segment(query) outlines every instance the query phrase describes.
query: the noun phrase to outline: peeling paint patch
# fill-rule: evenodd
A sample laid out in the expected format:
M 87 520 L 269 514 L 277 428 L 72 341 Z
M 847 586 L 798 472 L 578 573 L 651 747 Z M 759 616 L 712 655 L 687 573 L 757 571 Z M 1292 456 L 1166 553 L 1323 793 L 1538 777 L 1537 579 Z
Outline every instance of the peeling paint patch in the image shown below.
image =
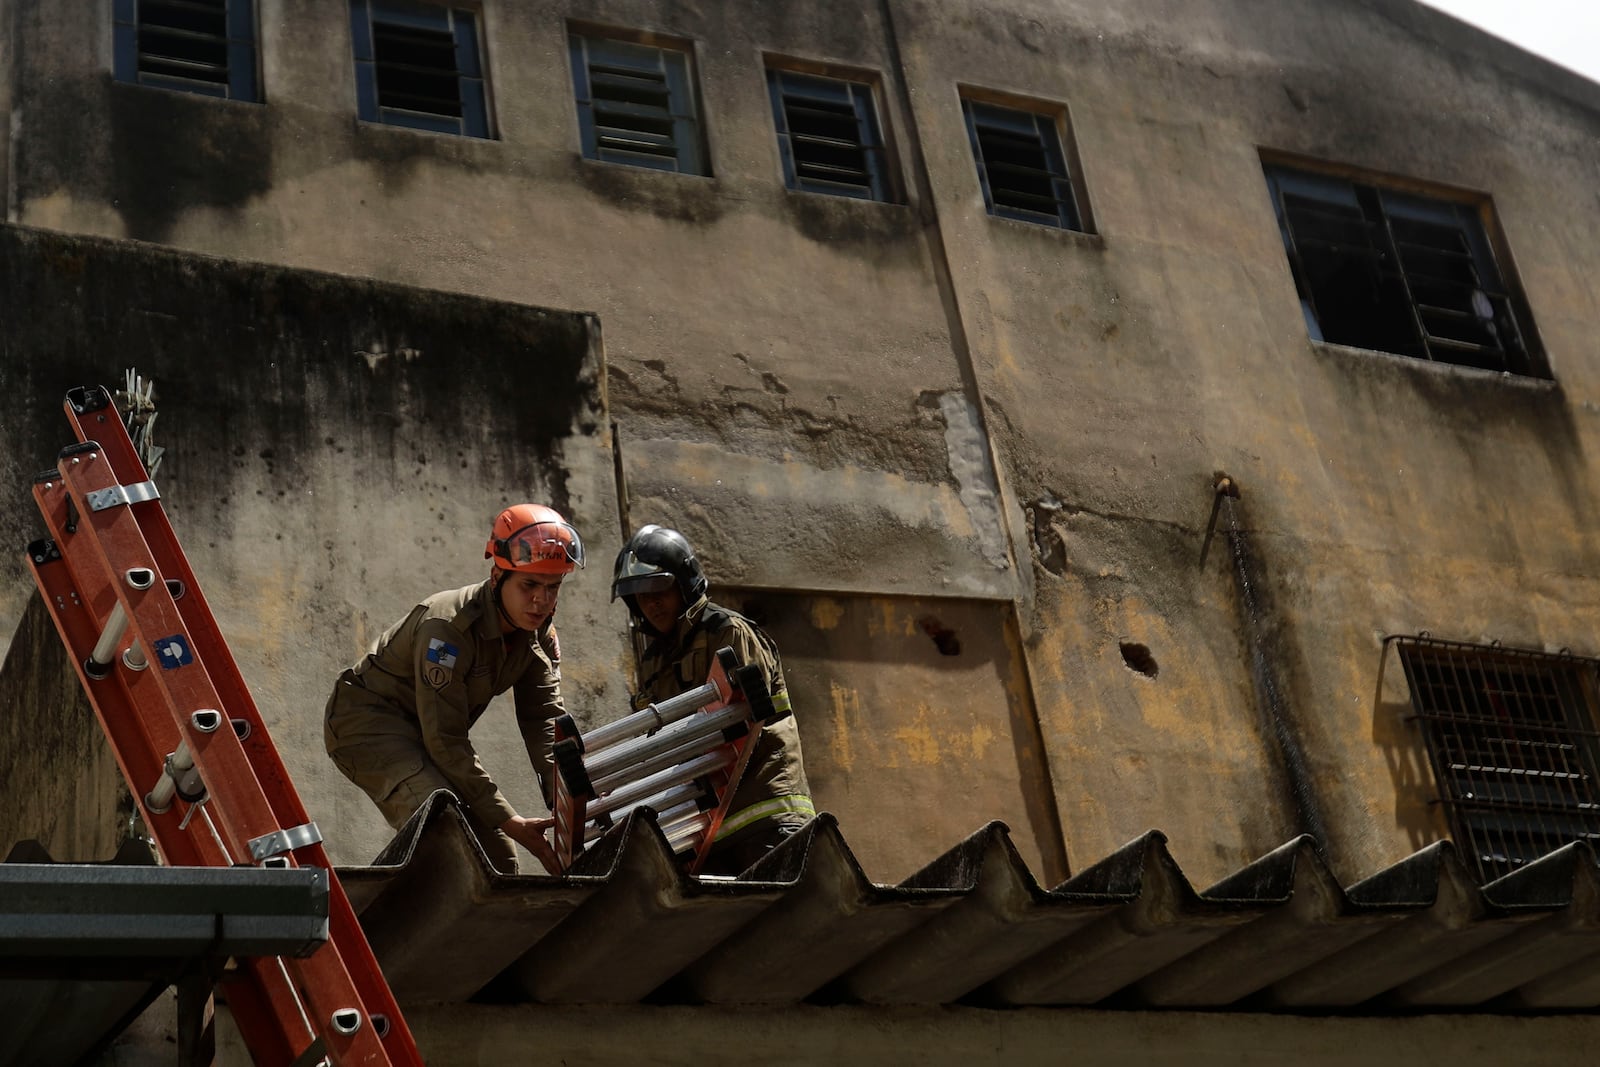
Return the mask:
M 995 740 L 995 733 L 988 727 L 980 723 L 973 727 L 968 739 L 971 747 L 972 756 L 975 761 L 980 761 L 985 758 L 990 744 Z M 1025 746 L 1019 751 L 1026 752 Z
M 1003 530 L 994 479 L 985 437 L 975 412 L 966 397 L 958 393 L 947 392 L 939 395 L 940 410 L 946 425 L 945 437 L 950 470 L 957 483 L 960 501 L 971 516 L 981 550 L 986 560 L 998 569 L 1010 569 L 1009 553 Z
M 980 722 L 967 729 L 939 725 L 950 718 L 948 711 L 937 712 L 927 703 L 918 703 L 914 721 L 895 730 L 893 734 L 894 744 L 884 755 L 884 763 L 897 766 L 899 753 L 904 753 L 911 764 L 926 767 L 935 767 L 952 762 L 977 763 L 984 759 L 996 735 L 990 727 Z
M 914 632 L 910 627 L 910 619 L 902 621 L 897 618 L 896 606 L 893 601 L 886 599 L 877 599 L 873 602 L 877 610 L 877 618 L 868 618 L 868 634 L 874 637 L 889 637 Z
M 406 362 L 412 362 L 424 356 L 422 350 L 414 347 L 400 346 L 391 351 L 381 341 L 367 349 L 358 349 L 354 354 L 366 362 L 369 372 L 376 371 L 379 365 L 392 356 Z
M 847 774 L 853 770 L 854 756 L 851 744 L 852 732 L 860 721 L 860 694 L 855 690 L 830 681 L 830 701 L 834 728 L 833 761 Z
M 926 703 L 918 704 L 915 723 L 895 730 L 896 750 L 904 752 L 913 764 L 930 767 L 939 765 L 942 760 L 942 747 L 930 724 L 930 708 Z
M 813 600 L 810 606 L 810 615 L 811 623 L 817 630 L 828 631 L 836 629 L 845 614 L 842 606 L 836 599 L 819 597 Z

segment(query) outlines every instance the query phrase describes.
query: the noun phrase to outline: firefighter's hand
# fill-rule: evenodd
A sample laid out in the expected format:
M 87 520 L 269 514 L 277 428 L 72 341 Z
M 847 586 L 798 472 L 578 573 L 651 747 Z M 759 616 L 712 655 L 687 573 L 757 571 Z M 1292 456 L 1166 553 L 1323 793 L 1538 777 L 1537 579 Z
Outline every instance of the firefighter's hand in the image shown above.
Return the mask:
M 533 854 L 550 874 L 561 874 L 556 854 L 545 834 L 554 824 L 554 819 L 531 819 L 514 816 L 501 825 L 500 829 L 509 837 Z

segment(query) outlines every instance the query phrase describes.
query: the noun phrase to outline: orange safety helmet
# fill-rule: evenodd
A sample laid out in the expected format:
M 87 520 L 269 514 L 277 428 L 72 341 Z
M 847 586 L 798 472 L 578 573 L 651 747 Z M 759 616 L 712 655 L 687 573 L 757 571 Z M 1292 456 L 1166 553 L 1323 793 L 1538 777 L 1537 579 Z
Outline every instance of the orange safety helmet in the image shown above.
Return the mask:
M 496 566 L 509 571 L 566 574 L 584 566 L 584 552 L 581 539 L 576 529 L 552 508 L 532 503 L 514 505 L 501 512 L 495 521 L 485 551 L 485 558 L 494 560 Z

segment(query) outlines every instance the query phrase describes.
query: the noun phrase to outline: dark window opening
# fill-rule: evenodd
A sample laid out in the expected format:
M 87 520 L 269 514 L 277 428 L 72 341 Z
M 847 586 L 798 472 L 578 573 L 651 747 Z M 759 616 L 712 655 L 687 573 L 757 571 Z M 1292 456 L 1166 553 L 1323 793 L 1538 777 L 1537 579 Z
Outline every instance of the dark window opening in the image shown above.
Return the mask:
M 583 153 L 586 158 L 685 173 L 706 174 L 688 54 L 681 50 L 653 47 L 572 33 L 568 38 Z
M 1484 221 L 1482 205 L 1419 195 L 1270 164 L 1266 174 L 1307 324 L 1313 339 L 1447 363 L 1545 378 L 1551 377 L 1531 339 L 1529 311 L 1500 270 Z
M 1600 756 L 1594 718 L 1600 660 L 1416 638 L 1397 640 L 1416 720 L 1420 723 L 1442 804 L 1463 857 L 1483 882 L 1493 881 L 1572 841 L 1600 842 Z
M 220 97 L 251 101 L 258 100 L 253 0 L 114 0 L 114 73 L 117 80 Z
M 971 145 L 989 213 L 1006 218 L 1074 230 L 1084 230 L 1073 184 L 1054 116 L 963 99 L 962 103 Z
M 768 68 L 769 90 L 786 183 L 792 189 L 882 201 L 890 199 L 885 153 L 872 88 L 869 84 Z
M 490 137 L 485 79 L 475 16 L 469 11 L 409 0 L 351 0 L 352 35 L 357 77 L 358 113 L 363 120 L 483 138 Z

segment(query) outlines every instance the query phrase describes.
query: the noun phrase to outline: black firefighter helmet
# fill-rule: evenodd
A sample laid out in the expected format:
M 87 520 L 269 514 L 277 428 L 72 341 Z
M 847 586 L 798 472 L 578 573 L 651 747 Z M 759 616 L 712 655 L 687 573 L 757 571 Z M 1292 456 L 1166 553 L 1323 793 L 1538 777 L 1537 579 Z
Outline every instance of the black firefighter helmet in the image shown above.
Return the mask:
M 612 599 L 625 598 L 631 610 L 637 608 L 633 599 L 637 594 L 661 591 L 676 583 L 686 608 L 695 604 L 708 590 L 708 582 L 690 544 L 684 536 L 675 530 L 654 524 L 642 526 L 618 553 L 612 586 Z

